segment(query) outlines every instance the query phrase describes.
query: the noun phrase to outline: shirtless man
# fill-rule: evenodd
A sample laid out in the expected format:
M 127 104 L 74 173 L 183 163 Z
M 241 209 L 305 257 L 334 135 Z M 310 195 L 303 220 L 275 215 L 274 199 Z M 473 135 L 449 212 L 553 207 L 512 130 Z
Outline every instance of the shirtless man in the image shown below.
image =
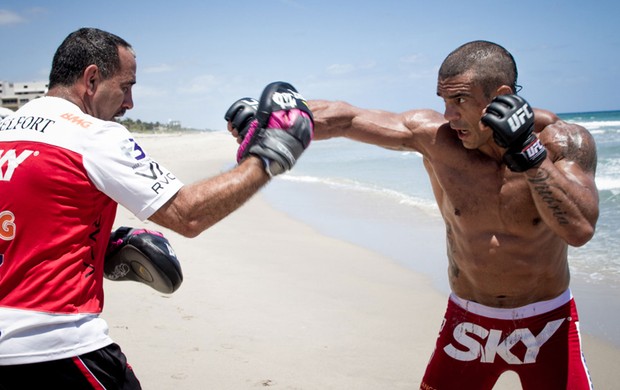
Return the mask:
M 581 351 L 576 308 L 569 287 L 568 246 L 582 246 L 593 236 L 598 215 L 598 195 L 595 183 L 596 153 L 593 138 L 583 127 L 564 122 L 551 112 L 533 109 L 516 94 L 517 69 L 512 55 L 500 46 L 486 41 L 474 41 L 459 47 L 444 60 L 438 75 L 437 94 L 445 103 L 444 116 L 432 110 L 414 110 L 398 113 L 357 108 L 347 103 L 318 100 L 309 101 L 315 120 L 315 139 L 344 137 L 387 148 L 421 152 L 446 229 L 449 281 L 452 292 L 436 346 L 421 385 L 421 389 L 491 389 L 502 372 L 509 370 L 517 372 L 525 389 L 585 389 L 591 386 Z

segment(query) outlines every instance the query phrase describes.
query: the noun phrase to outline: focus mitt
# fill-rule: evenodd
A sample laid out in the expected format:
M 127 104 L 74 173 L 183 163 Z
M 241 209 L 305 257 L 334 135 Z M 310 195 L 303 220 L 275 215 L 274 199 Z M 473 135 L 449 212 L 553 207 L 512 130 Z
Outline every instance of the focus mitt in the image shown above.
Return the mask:
M 183 280 L 182 270 L 176 255 L 169 242 L 160 232 L 143 229 L 135 229 L 128 227 L 121 227 L 112 232 L 105 257 L 104 268 L 104 277 L 109 280 L 118 281 L 130 280 L 143 283 L 162 293 L 171 294 L 179 288 Z

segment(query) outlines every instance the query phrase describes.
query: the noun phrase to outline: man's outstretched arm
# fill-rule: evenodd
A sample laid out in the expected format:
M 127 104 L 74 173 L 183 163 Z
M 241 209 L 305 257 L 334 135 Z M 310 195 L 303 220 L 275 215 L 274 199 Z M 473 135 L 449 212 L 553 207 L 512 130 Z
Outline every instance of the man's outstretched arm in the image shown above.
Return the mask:
M 401 113 L 395 113 L 387 111 L 371 109 L 363 109 L 342 101 L 310 100 L 309 105 L 313 113 L 315 122 L 315 140 L 322 140 L 337 137 L 345 137 L 350 139 L 391 149 L 400 150 L 411 150 L 422 151 L 424 142 L 431 140 L 437 130 L 445 121 L 440 113 L 430 110 L 412 110 Z

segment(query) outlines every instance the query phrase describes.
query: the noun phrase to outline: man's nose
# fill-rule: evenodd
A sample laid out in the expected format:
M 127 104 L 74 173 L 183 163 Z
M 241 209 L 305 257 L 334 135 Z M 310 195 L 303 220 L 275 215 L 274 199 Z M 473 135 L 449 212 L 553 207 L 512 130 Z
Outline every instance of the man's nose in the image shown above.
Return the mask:
M 444 118 L 448 121 L 454 121 L 459 119 L 460 115 L 458 111 L 451 105 L 446 105 L 444 111 Z
M 134 106 L 132 95 L 131 91 L 130 93 L 129 91 L 125 96 L 125 98 L 123 102 L 123 108 L 126 108 L 124 109 L 129 110 L 133 108 Z

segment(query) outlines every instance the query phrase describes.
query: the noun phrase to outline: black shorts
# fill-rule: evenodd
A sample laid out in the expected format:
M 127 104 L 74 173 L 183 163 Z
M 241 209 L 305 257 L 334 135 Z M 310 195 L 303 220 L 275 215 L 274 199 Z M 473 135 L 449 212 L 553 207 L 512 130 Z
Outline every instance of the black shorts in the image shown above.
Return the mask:
M 127 362 L 125 356 L 117 344 L 112 344 L 98 350 L 75 357 L 45 362 L 28 364 L 0 366 L 0 390 L 45 389 L 66 389 L 79 390 L 83 389 L 128 390 L 140 390 L 141 386 L 131 367 Z

